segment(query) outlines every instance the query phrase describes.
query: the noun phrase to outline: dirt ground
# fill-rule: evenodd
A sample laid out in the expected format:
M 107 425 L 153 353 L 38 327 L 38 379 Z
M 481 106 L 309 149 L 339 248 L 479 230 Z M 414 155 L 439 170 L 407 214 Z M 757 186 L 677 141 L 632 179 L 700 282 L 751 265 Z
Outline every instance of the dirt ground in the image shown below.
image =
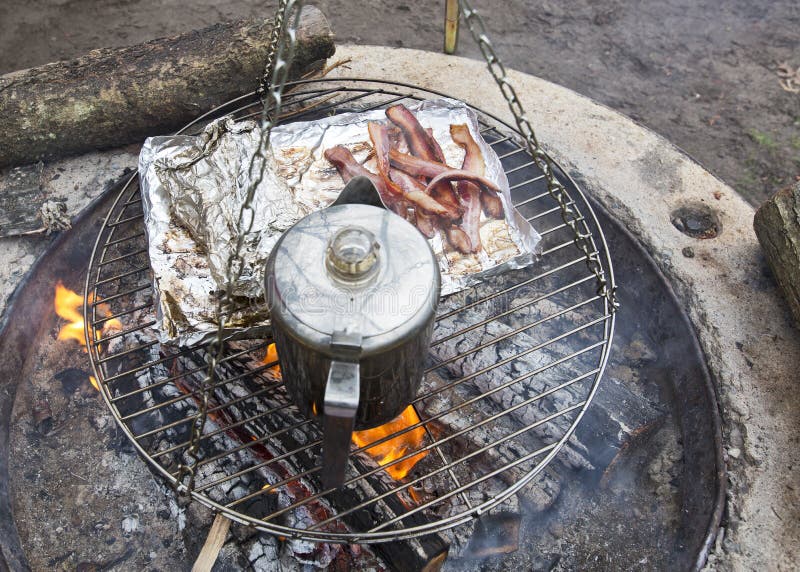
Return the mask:
M 485 15 L 493 41 L 507 65 L 561 84 L 618 110 L 667 137 L 755 204 L 800 176 L 800 93 L 787 90 L 800 88 L 800 4 L 795 0 L 668 0 L 640 2 L 635 0 L 505 1 L 472 0 Z M 269 14 L 275 1 L 233 0 L 97 0 L 0 0 L 0 73 L 75 56 L 95 47 L 126 45 L 211 24 L 221 20 Z M 397 0 L 390 2 L 347 0 L 315 0 L 329 18 L 340 42 L 379 44 L 433 50 L 442 48 L 443 1 Z M 472 58 L 481 55 L 466 34 L 462 34 L 458 53 Z M 779 76 L 781 63 L 796 71 L 796 83 Z

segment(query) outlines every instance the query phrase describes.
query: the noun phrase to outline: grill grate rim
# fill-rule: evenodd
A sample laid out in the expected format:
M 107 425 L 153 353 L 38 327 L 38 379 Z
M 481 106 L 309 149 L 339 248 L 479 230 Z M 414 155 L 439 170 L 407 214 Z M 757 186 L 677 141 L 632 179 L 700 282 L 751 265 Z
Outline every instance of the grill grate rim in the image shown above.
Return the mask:
M 312 490 L 313 494 L 265 515 L 253 515 L 237 507 L 277 489 L 281 481 L 263 488 L 254 483 L 244 496 L 223 502 L 212 499 L 206 492 L 321 445 L 314 423 L 307 419 L 200 460 L 198 467 L 215 464 L 278 437 L 280 433 L 306 428 L 310 440 L 301 448 L 238 470 L 216 481 L 200 478 L 192 496 L 210 508 L 221 511 L 233 520 L 273 534 L 329 542 L 380 542 L 409 538 L 458 526 L 499 505 L 535 478 L 570 438 L 594 395 L 608 359 L 615 319 L 605 297 L 588 288 L 594 275 L 580 264 L 586 259 L 567 234 L 568 226 L 554 217 L 560 211 L 541 184 L 543 179 L 511 125 L 473 107 L 481 119 L 482 134 L 502 159 L 516 205 L 528 221 L 535 220 L 544 245 L 539 261 L 529 270 L 534 273 L 507 287 L 478 297 L 480 287 L 473 289 L 476 298 L 437 316 L 439 323 L 540 283 L 556 280 L 557 286 L 519 304 L 510 306 L 433 341 L 432 346 L 444 344 L 489 324 L 499 323 L 524 309 L 545 302 L 573 288 L 587 290 L 578 299 L 537 320 L 529 320 L 496 337 L 437 362 L 427 371 L 432 373 L 549 322 L 564 330 L 521 351 L 462 376 L 421 395 L 413 402 L 421 422 L 351 452 L 351 457 L 381 442 L 421 427 L 428 433 L 424 449 L 435 453 L 426 472 L 413 474 L 386 491 L 306 528 L 287 526 L 274 521 L 283 514 L 327 496 L 330 491 Z M 146 272 L 150 267 L 123 268 L 125 264 L 140 257 L 147 247 L 139 189 L 135 174 L 120 192 L 99 234 L 87 272 L 86 293 L 85 320 L 90 361 L 104 398 L 117 422 L 143 457 L 174 485 L 176 473 L 167 460 L 188 445 L 186 440 L 173 443 L 167 449 L 152 451 L 147 441 L 193 421 L 195 410 L 189 405 L 182 408 L 181 418 L 144 430 L 134 427 L 136 419 L 156 416 L 192 398 L 184 393 L 149 406 L 136 408 L 137 400 L 174 385 L 191 370 L 172 375 L 167 369 L 168 362 L 193 356 L 202 363 L 202 347 L 171 349 L 150 341 L 110 352 L 109 342 L 132 336 L 151 326 L 153 321 L 104 337 L 95 328 L 115 316 L 123 317 L 149 308 L 154 317 L 156 301 L 150 283 L 131 285 L 124 280 Z M 339 80 L 305 80 L 295 84 L 302 89 L 286 95 L 286 106 L 302 105 L 300 110 L 288 112 L 292 121 L 313 114 L 380 108 L 401 101 L 446 95 L 403 83 L 346 78 Z M 430 429 L 431 423 L 470 407 L 496 393 L 591 354 L 591 364 L 556 385 L 466 427 L 436 436 Z M 539 368 L 510 378 L 497 387 L 456 404 L 451 409 L 428 416 L 418 406 L 426 400 L 564 340 L 582 335 L 591 339 Z M 439 474 L 446 475 L 451 488 L 404 513 L 383 520 L 370 528 L 346 533 L 320 529 L 359 509 L 375 508 L 384 499 Z M 452 461 L 448 443 L 581 383 L 579 399 L 510 433 L 499 433 L 488 443 Z M 454 469 L 471 460 L 557 418 L 570 416 L 569 425 L 550 443 L 531 451 L 523 449 L 517 457 L 463 483 Z M 601 261 L 605 275 L 613 287 L 613 269 L 603 233 L 586 198 L 574 182 L 559 169 L 558 176 L 567 189 L 569 207 L 578 211 L 578 222 Z M 256 369 L 221 377 L 219 387 L 244 378 L 267 379 L 266 386 L 208 411 L 224 411 L 266 393 L 283 405 L 236 422 L 241 428 L 263 415 L 294 409 L 280 387 L 261 375 L 275 364 L 266 364 Z M 524 474 L 495 497 L 475 505 L 465 494 L 484 482 L 519 466 L 524 467 Z M 191 133 L 213 117 L 234 112 L 238 119 L 255 116 L 254 98 L 244 96 L 200 118 L 182 130 Z M 406 526 L 405 518 L 444 503 L 458 495 L 464 502 L 464 508 L 432 522 Z M 265 348 L 269 340 L 242 350 L 231 350 L 222 363 L 229 366 Z M 120 306 L 142 292 L 151 300 L 103 316 L 97 310 L 102 305 Z M 170 375 L 153 377 L 147 384 L 122 392 L 124 381 L 162 369 Z M 287 482 L 314 475 L 319 467 L 304 467 L 282 480 Z M 348 479 L 347 487 L 384 470 L 378 467 Z M 559 326 L 559 321 L 580 310 L 592 312 L 582 323 L 577 317 Z M 226 430 L 207 428 L 202 440 L 206 445 Z M 543 263 L 559 255 L 565 259 L 548 269 Z M 420 453 L 417 448 L 390 463 L 395 464 Z M 120 371 L 111 371 L 111 363 L 128 362 Z M 154 355 L 146 350 L 158 346 L 158 359 L 143 359 Z M 561 276 L 572 271 L 569 282 Z M 321 102 L 312 109 L 307 102 Z

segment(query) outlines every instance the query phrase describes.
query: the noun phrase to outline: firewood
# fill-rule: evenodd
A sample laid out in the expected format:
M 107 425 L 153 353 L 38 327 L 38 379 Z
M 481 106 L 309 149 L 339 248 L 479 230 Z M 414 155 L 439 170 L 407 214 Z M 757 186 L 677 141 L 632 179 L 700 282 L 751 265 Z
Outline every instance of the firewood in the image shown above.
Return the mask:
M 242 445 L 254 437 L 278 433 L 269 443 L 251 446 L 249 450 L 257 455 L 262 462 L 294 450 L 290 463 L 305 467 L 317 466 L 319 459 L 313 448 L 304 448 L 307 440 L 317 438 L 320 434 L 310 426 L 300 431 L 285 431 L 286 427 L 296 425 L 305 419 L 293 408 L 280 408 L 285 404 L 277 394 L 262 392 L 259 396 L 244 400 L 224 409 L 225 421 L 218 415 L 214 416 L 217 426 L 233 426 L 244 420 L 249 420 L 228 434 Z M 449 544 L 441 535 L 431 534 L 424 537 L 376 544 L 372 547 L 393 570 L 421 570 L 435 572 L 441 568 L 448 554 Z M 342 511 L 394 489 L 398 485 L 383 470 L 367 478 L 360 480 L 357 485 L 340 488 L 327 494 L 317 501 Z M 380 521 L 396 517 L 406 511 L 404 503 L 413 504 L 409 497 L 402 499 L 396 494 L 386 496 L 380 505 L 351 512 L 340 519 L 341 523 L 353 529 L 364 530 L 377 526 Z M 212 403 L 217 404 L 233 402 L 262 389 L 259 383 L 246 376 L 214 389 Z M 257 369 L 262 365 L 249 354 L 221 366 L 220 374 L 227 378 L 234 378 L 249 370 Z M 362 474 L 378 467 L 365 454 L 350 460 L 357 473 Z M 178 385 L 182 392 L 196 391 L 199 375 L 188 375 L 178 380 Z M 436 517 L 421 511 L 404 520 L 406 527 L 424 524 Z M 295 488 L 304 486 L 306 480 L 319 490 L 319 475 L 315 474 L 293 481 Z M 193 369 L 202 365 L 202 359 L 190 356 L 181 360 L 185 369 Z M 280 462 L 269 466 L 279 473 L 290 470 Z M 312 514 L 320 514 L 319 510 L 311 510 Z
M 800 182 L 779 191 L 758 208 L 754 218 L 754 229 L 770 267 L 795 319 L 796 323 L 800 326 L 800 214 Z
M 27 164 L 39 160 L 142 141 L 146 136 L 170 133 L 202 114 L 229 100 L 254 90 L 263 71 L 272 26 L 269 20 L 250 20 L 215 25 L 204 29 L 129 47 L 95 50 L 75 60 L 53 63 L 0 76 L 0 123 L 3 127 L 3 143 L 0 153 L 0 166 Z M 292 67 L 292 77 L 297 77 L 315 63 L 334 54 L 333 34 L 322 12 L 307 6 L 301 16 L 296 54 Z

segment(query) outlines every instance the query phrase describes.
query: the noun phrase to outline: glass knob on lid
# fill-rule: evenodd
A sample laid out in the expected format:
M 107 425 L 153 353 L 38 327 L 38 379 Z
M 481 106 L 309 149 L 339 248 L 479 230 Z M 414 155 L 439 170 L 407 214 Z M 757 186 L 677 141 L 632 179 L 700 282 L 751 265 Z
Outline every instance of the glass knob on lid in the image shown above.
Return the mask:
M 348 282 L 362 282 L 374 276 L 379 268 L 378 259 L 380 246 L 371 232 L 361 226 L 347 226 L 336 233 L 328 242 L 326 254 L 326 267 L 329 273 L 336 278 Z

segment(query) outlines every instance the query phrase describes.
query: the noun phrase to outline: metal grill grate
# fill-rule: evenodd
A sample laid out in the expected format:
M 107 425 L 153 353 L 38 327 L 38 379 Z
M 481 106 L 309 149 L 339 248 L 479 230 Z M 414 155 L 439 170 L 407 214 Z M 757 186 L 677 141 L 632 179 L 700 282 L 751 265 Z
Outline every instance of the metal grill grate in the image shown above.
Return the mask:
M 510 271 L 441 301 L 424 387 L 413 405 L 421 421 L 352 452 L 347 482 L 338 492 L 321 490 L 317 476 L 321 441 L 318 428 L 296 411 L 275 373 L 276 362 L 262 362 L 269 339 L 254 340 L 232 334 L 218 371 L 201 446 L 193 498 L 233 519 L 277 535 L 331 542 L 378 542 L 413 537 L 460 525 L 502 503 L 527 486 L 567 442 L 591 400 L 606 364 L 614 327 L 614 315 L 572 233 L 516 131 L 498 119 L 477 109 L 484 137 L 499 155 L 509 180 L 515 206 L 542 233 L 542 251 L 536 263 L 526 269 Z M 174 486 L 201 395 L 195 384 L 204 371 L 208 347 L 175 348 L 159 344 L 154 335 L 155 311 L 139 187 L 134 176 L 120 193 L 100 231 L 87 274 L 85 317 L 90 359 L 105 400 L 122 429 L 142 455 Z M 407 100 L 444 96 L 405 84 L 358 79 L 324 80 L 297 81 L 286 96 L 284 121 L 304 120 L 344 111 L 376 109 Z M 420 444 L 391 462 L 392 466 L 427 452 L 405 479 L 394 481 L 363 450 L 421 428 L 425 435 Z M 586 199 L 571 179 L 558 171 L 572 208 L 602 263 L 604 275 L 613 288 L 613 274 L 604 236 Z M 211 119 L 228 113 L 243 119 L 261 114 L 255 96 L 239 97 L 186 127 L 191 134 Z M 113 317 L 121 321 L 124 329 L 103 335 L 102 326 Z

